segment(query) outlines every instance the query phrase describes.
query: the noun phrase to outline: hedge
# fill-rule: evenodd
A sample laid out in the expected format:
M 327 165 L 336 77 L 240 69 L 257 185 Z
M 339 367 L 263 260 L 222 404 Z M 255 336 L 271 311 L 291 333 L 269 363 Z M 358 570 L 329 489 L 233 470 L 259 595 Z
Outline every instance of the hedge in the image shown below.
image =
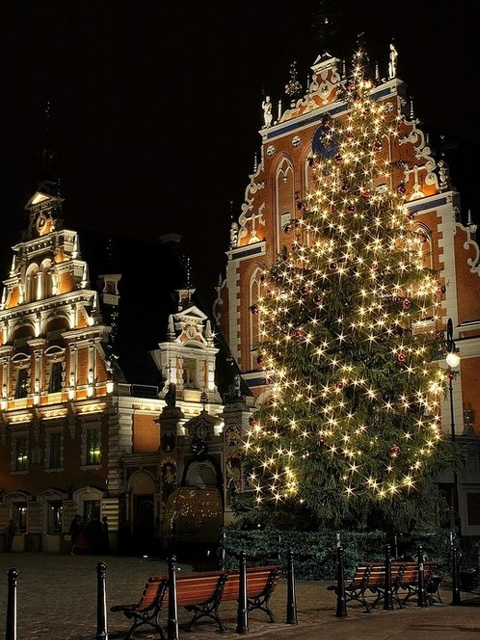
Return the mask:
M 334 581 L 336 577 L 337 542 L 344 548 L 345 574 L 347 579 L 351 578 L 358 564 L 364 561 L 376 561 L 385 559 L 385 545 L 390 543 L 392 557 L 410 556 L 416 560 L 418 545 L 423 547 L 425 559 L 439 560 L 439 573 L 446 577 L 450 572 L 450 532 L 446 530 L 439 530 L 432 533 L 414 533 L 398 536 L 396 540 L 387 539 L 385 533 L 380 531 L 362 532 L 343 532 L 321 531 L 317 532 L 285 531 L 273 528 L 246 531 L 227 527 L 223 529 L 222 543 L 225 559 L 225 568 L 229 569 L 238 566 L 238 555 L 243 550 L 247 553 L 247 566 L 257 566 L 273 564 L 286 564 L 288 549 L 292 548 L 294 555 L 295 576 L 299 580 L 313 580 Z

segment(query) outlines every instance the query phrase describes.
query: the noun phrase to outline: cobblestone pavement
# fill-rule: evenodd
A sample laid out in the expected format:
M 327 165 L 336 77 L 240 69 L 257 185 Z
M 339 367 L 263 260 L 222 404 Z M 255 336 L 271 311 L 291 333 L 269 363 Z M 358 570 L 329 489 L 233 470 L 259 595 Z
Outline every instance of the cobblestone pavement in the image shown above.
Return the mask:
M 363 613 L 363 608 L 356 604 L 348 606 L 348 619 L 335 618 L 335 594 L 326 589 L 327 582 L 297 582 L 298 626 L 285 625 L 286 585 L 282 580 L 272 599 L 272 607 L 278 619 L 278 624 L 268 624 L 263 613 L 252 614 L 249 619 L 250 636 L 264 639 L 335 640 L 425 640 L 480 640 L 480 598 L 462 593 L 462 607 L 450 607 L 451 594 L 445 587 L 441 593 L 445 604 L 421 609 L 412 604 L 405 609 L 386 612 L 380 610 L 370 614 Z M 0 637 L 4 637 L 7 590 L 7 572 L 11 567 L 19 571 L 18 590 L 18 640 L 94 640 L 96 635 L 96 565 L 102 558 L 94 556 L 71 556 L 27 553 L 11 554 L 2 553 L 0 557 Z M 112 556 L 104 559 L 107 569 L 106 574 L 109 640 L 123 639 L 129 627 L 129 621 L 120 613 L 112 613 L 108 610 L 113 604 L 137 602 L 148 576 L 166 573 L 166 564 L 156 559 Z M 189 619 L 188 613 L 179 609 L 180 638 L 199 640 L 220 636 L 214 624 L 199 624 L 195 632 L 187 633 L 184 625 Z M 236 619 L 236 603 L 225 603 L 221 609 L 228 631 L 222 637 L 229 640 L 240 637 L 235 633 Z M 135 636 L 139 640 L 150 640 L 159 636 L 149 632 L 140 632 Z M 190 570 L 190 566 L 179 563 L 181 570 Z

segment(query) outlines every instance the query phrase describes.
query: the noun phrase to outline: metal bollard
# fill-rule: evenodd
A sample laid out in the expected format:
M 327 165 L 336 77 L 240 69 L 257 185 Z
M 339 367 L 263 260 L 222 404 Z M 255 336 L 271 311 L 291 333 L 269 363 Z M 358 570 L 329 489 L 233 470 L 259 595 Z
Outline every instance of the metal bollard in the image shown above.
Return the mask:
M 340 545 L 337 549 L 337 600 L 336 617 L 347 617 L 344 570 L 344 549 Z
M 424 561 L 423 550 L 422 546 L 418 546 L 418 594 L 417 607 L 426 607 L 427 605 L 424 572 Z
M 97 565 L 97 629 L 96 640 L 108 640 L 107 617 L 106 594 L 106 564 L 100 561 Z
M 239 573 L 239 594 L 238 601 L 237 620 L 236 633 L 244 635 L 249 634 L 248 621 L 247 587 L 246 560 L 246 555 L 245 551 L 240 552 Z
M 167 626 L 168 640 L 179 640 L 178 612 L 177 601 L 176 574 L 177 569 L 176 566 L 176 558 L 174 555 L 168 558 L 168 617 Z
M 296 592 L 295 586 L 294 565 L 294 551 L 290 548 L 288 549 L 287 564 L 287 601 L 286 624 L 296 625 L 298 624 L 297 615 Z
M 7 613 L 6 620 L 6 640 L 17 640 L 17 592 L 18 572 L 15 568 L 11 568 L 7 573 L 8 577 Z
M 451 605 L 457 606 L 461 604 L 460 590 L 459 584 L 458 565 L 458 552 L 457 548 L 452 545 L 451 547 L 452 561 L 452 598 Z
M 386 547 L 385 564 L 385 575 L 384 598 L 384 610 L 389 610 L 393 609 L 393 597 L 392 593 L 391 570 L 391 547 L 387 543 Z

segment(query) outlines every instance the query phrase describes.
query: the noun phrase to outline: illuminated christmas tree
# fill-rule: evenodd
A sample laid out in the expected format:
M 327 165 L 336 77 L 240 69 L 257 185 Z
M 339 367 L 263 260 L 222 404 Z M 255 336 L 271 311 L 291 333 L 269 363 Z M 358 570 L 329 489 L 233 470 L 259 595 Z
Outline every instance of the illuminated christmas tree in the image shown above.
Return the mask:
M 260 317 L 259 359 L 271 383 L 272 401 L 255 414 L 245 444 L 247 475 L 258 509 L 284 514 L 306 512 L 315 523 L 333 526 L 391 526 L 398 529 L 415 525 L 415 516 L 421 514 L 425 522 L 438 505 L 431 478 L 451 454 L 441 429 L 439 413 L 446 373 L 433 362 L 441 349 L 443 337 L 435 331 L 441 290 L 434 273 L 422 267 L 422 235 L 415 232 L 404 204 L 405 188 L 390 188 L 391 166 L 383 147 L 397 136 L 398 119 L 383 103 L 370 97 L 373 84 L 366 76 L 366 57 L 360 49 L 354 56 L 351 77 L 345 86 L 346 115 L 323 120 L 317 144 L 321 152 L 310 161 L 316 182 L 305 203 L 299 203 L 297 215 L 285 228 L 292 240 L 273 267 L 264 271 L 262 295 L 250 311 Z

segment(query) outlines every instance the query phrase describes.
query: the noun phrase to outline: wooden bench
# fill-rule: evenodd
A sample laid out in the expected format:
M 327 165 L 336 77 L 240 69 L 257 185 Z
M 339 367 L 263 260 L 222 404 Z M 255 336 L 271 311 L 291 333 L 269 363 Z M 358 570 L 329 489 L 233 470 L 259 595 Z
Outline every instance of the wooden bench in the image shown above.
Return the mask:
M 273 624 L 276 620 L 274 615 L 269 606 L 270 598 L 278 584 L 281 573 L 282 567 L 277 565 L 263 567 L 253 567 L 247 568 L 247 604 L 248 612 L 255 610 L 261 610 L 265 612 Z M 238 600 L 240 576 L 238 571 L 228 571 L 228 580 L 225 586 L 222 601 L 233 600 Z
M 345 587 L 346 604 L 354 599 L 365 607 L 366 612 L 370 613 L 385 597 L 385 564 L 381 562 L 364 562 L 358 566 L 352 579 Z M 408 600 L 414 595 L 418 594 L 418 564 L 413 561 L 393 561 L 391 565 L 391 588 L 392 602 L 396 602 L 400 608 L 404 607 Z M 432 604 L 436 601 L 441 602 L 438 591 L 439 585 L 442 579 L 434 575 L 438 562 L 426 561 L 424 565 L 424 574 L 427 603 Z M 327 588 L 338 594 L 338 586 L 334 585 Z M 371 601 L 366 600 L 371 595 Z
M 145 585 L 142 596 L 137 604 L 117 605 L 111 607 L 111 612 L 123 612 L 126 617 L 133 620 L 133 624 L 128 631 L 125 640 L 130 640 L 138 628 L 144 625 L 152 627 L 163 639 L 163 631 L 159 623 L 158 617 L 166 594 L 168 583 L 168 579 L 164 577 L 162 578 L 150 578 Z
M 190 631 L 201 618 L 209 618 L 216 622 L 221 632 L 226 632 L 226 627 L 219 613 L 219 607 L 222 602 L 238 600 L 239 590 L 239 571 L 212 571 L 204 572 L 178 573 L 176 577 L 177 604 L 193 614 L 187 628 Z M 111 608 L 112 612 L 122 611 L 129 619 L 133 617 L 134 621 L 125 639 L 130 640 L 137 629 L 144 624 L 152 627 L 164 638 L 163 630 L 159 622 L 160 610 L 168 608 L 168 578 L 161 576 L 149 579 L 139 603 L 132 605 L 117 605 Z M 247 569 L 247 603 L 248 611 L 259 609 L 267 614 L 271 622 L 276 621 L 269 607 L 269 600 L 278 583 L 281 571 L 281 566 L 270 566 L 268 567 L 251 567 Z
M 418 594 L 419 581 L 418 576 L 418 566 L 416 562 L 412 561 L 406 561 L 402 563 L 404 567 L 403 574 L 400 584 L 397 591 L 404 591 L 403 598 L 399 593 L 399 597 L 402 607 L 406 604 L 411 597 Z M 438 562 L 432 561 L 424 561 L 424 582 L 427 601 L 427 604 L 441 603 L 442 601 L 439 592 L 439 586 L 443 579 L 435 574 L 438 567 Z M 395 564 L 401 563 L 392 563 L 392 567 Z

